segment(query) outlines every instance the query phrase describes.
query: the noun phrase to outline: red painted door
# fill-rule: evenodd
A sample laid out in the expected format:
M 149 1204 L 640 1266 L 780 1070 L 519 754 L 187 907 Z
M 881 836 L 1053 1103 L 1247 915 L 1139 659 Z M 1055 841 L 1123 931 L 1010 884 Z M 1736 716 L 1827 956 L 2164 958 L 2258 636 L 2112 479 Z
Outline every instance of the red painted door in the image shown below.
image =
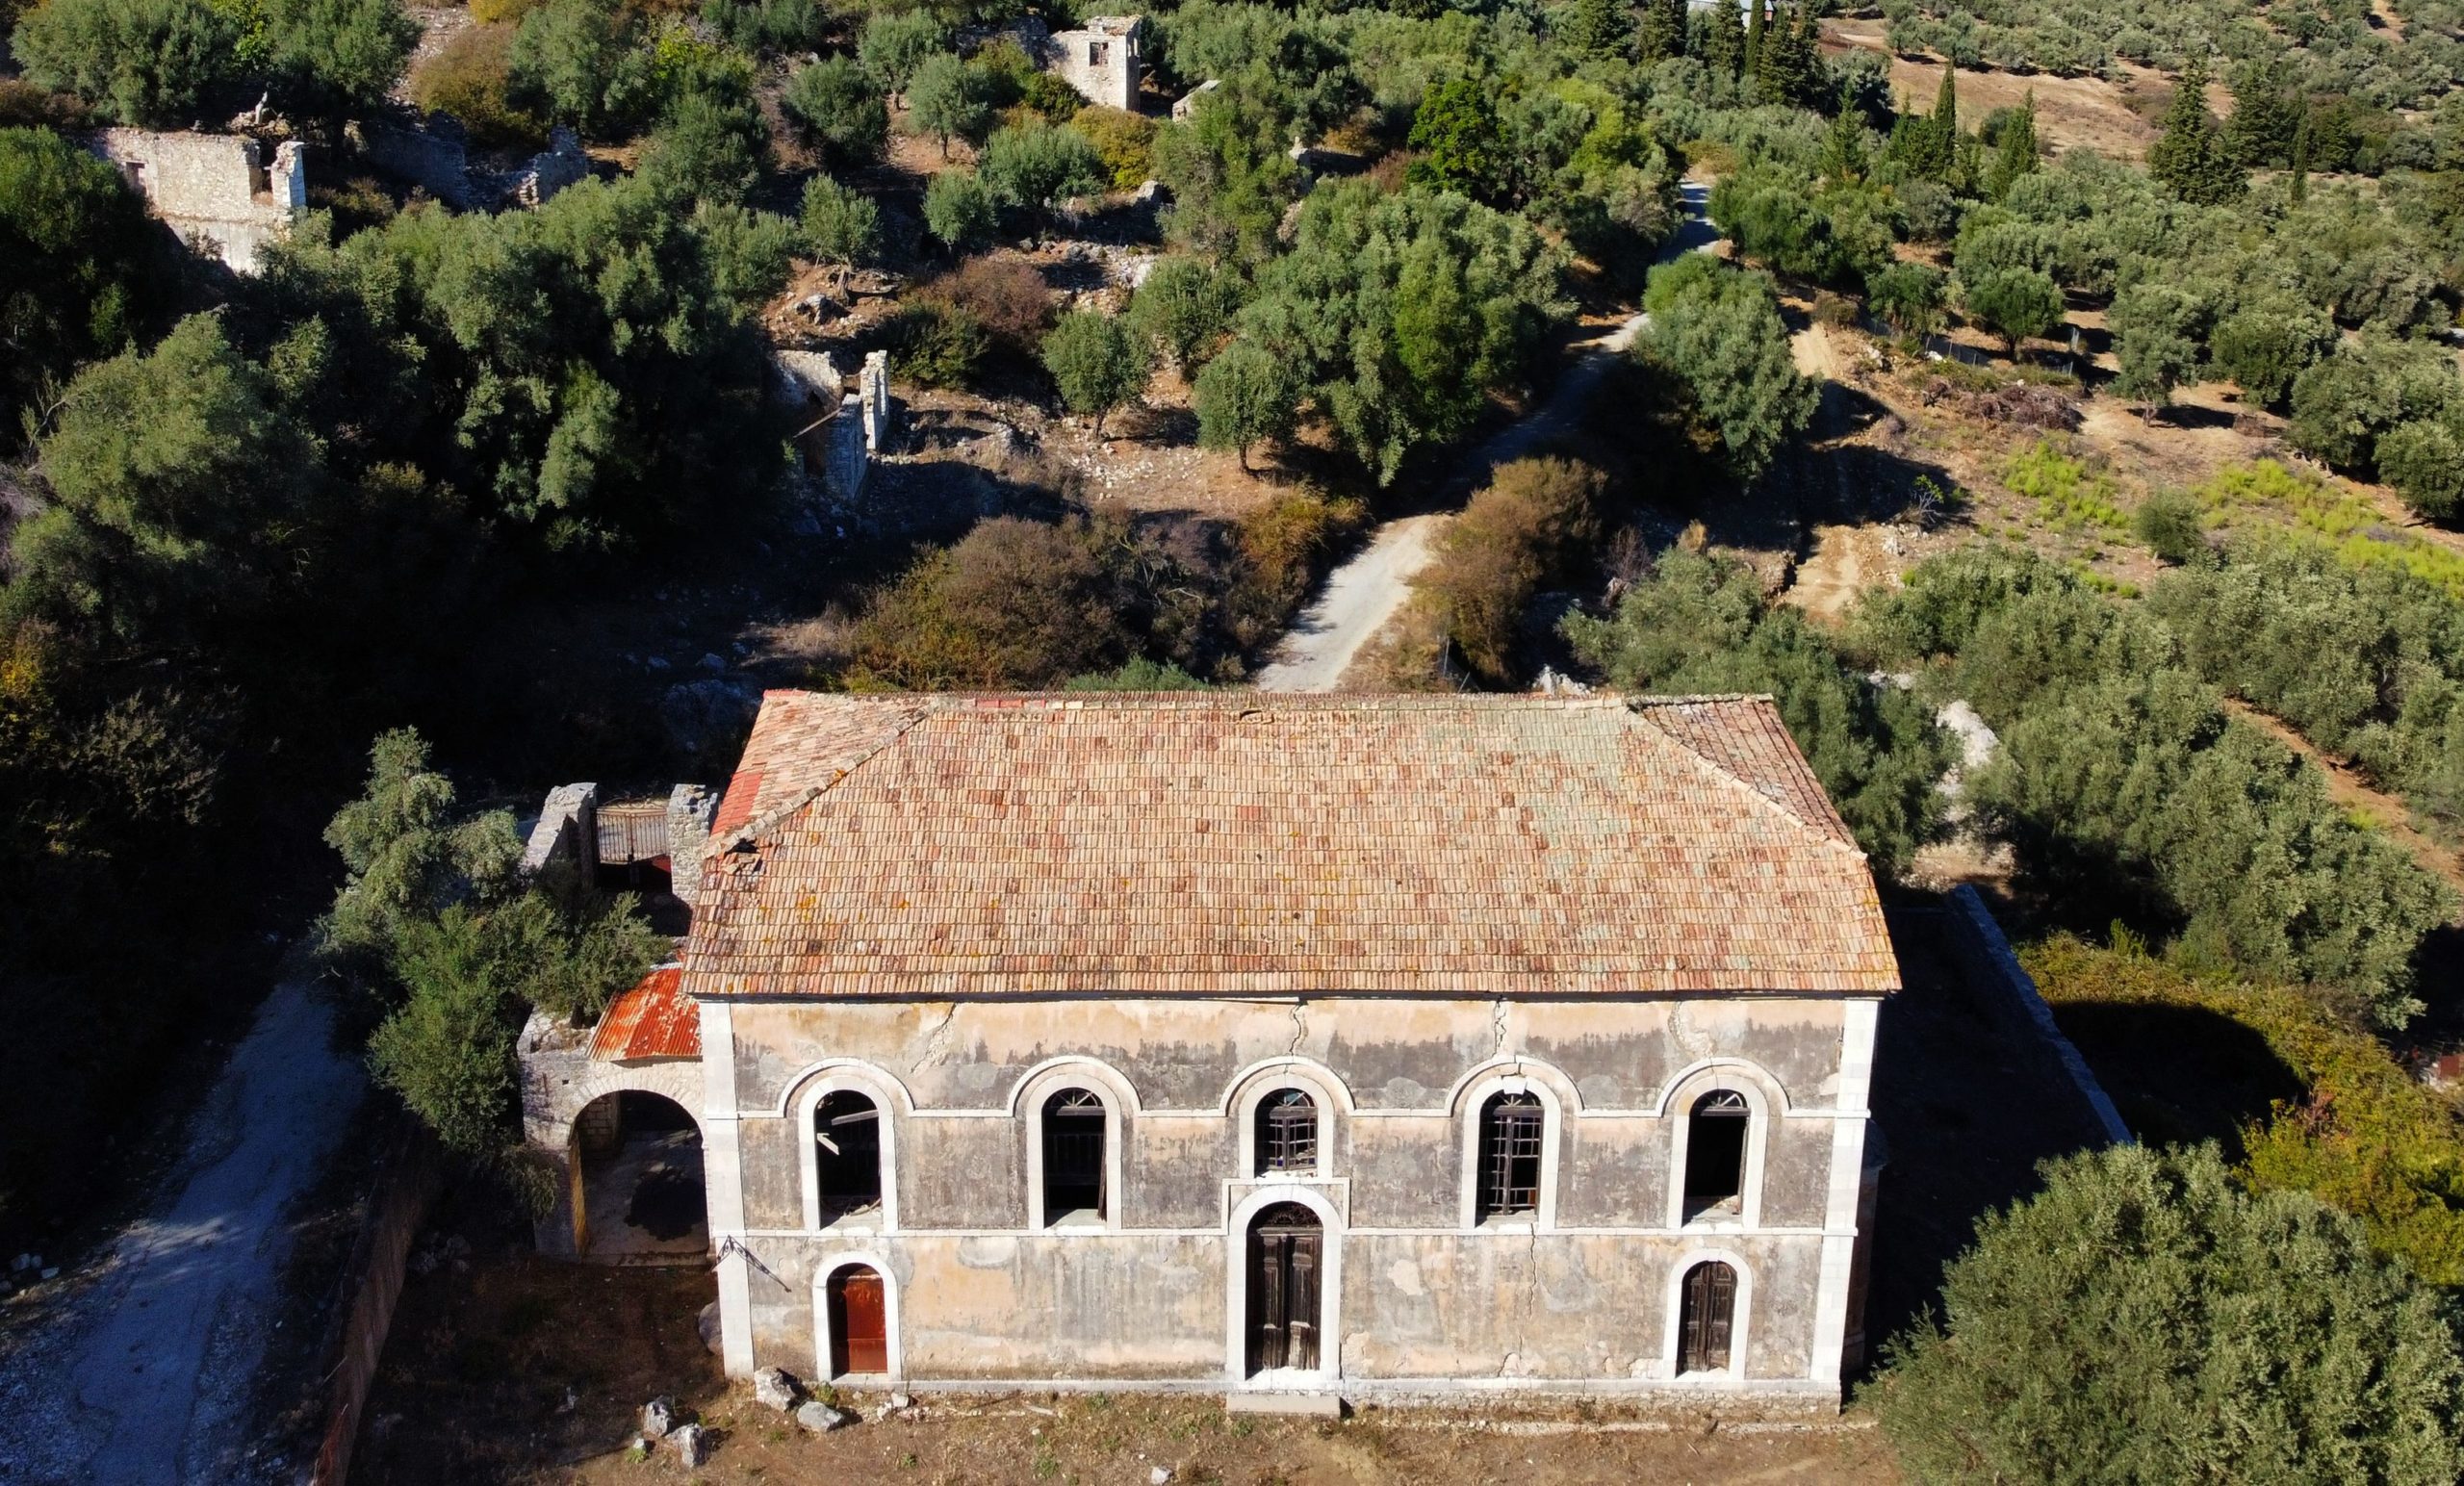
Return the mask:
M 884 1373 L 888 1371 L 886 1308 L 882 1279 L 872 1270 L 859 1266 L 837 1271 L 829 1282 L 833 1373 Z

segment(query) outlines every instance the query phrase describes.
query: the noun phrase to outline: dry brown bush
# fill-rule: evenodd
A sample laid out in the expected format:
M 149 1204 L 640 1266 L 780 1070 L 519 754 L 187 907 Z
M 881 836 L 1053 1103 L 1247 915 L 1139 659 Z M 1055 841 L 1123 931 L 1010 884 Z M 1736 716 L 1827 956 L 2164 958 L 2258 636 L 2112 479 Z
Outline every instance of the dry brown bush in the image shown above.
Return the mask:
M 1438 557 L 1415 582 L 1414 605 L 1431 615 L 1456 655 L 1477 679 L 1493 686 L 1515 682 L 1514 653 L 1526 612 L 1545 581 L 1561 573 L 1596 535 L 1606 477 L 1597 468 L 1577 461 L 1546 458 L 1515 461 L 1495 471 L 1491 484 L 1476 494 L 1441 541 Z
M 510 24 L 477 25 L 456 36 L 436 54 L 421 64 L 410 78 L 411 98 L 423 109 L 449 114 L 461 123 L 473 144 L 484 148 L 530 148 L 546 141 L 544 121 L 514 106 L 507 97 L 508 62 L 516 27 Z
M 1019 259 L 988 257 L 973 258 L 928 285 L 921 294 L 967 312 L 998 344 L 1024 354 L 1034 354 L 1052 320 L 1054 295 L 1039 270 Z

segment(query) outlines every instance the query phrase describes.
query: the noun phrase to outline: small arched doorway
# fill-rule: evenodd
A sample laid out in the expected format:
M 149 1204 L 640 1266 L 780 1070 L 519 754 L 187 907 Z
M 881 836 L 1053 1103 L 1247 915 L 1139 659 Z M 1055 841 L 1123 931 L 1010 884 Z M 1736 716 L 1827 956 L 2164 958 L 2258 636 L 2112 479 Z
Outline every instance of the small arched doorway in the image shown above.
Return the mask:
M 574 1121 L 569 1158 L 576 1254 L 609 1264 L 702 1262 L 707 1255 L 707 1213 L 702 1144 L 697 1124 L 686 1109 L 661 1094 L 629 1089 L 604 1094 L 582 1109 Z
M 888 1351 L 887 1297 L 882 1275 L 866 1264 L 849 1264 L 832 1271 L 824 1282 L 825 1331 L 829 1355 L 826 1360 L 830 1378 L 886 1374 L 891 1371 Z
M 1246 1372 L 1251 1376 L 1284 1371 L 1315 1373 L 1319 1371 L 1322 1318 L 1323 1229 L 1316 1213 L 1298 1202 L 1282 1202 L 1264 1208 L 1251 1222 L 1247 1239 Z
M 1688 1269 L 1681 1283 L 1677 1371 L 1679 1374 L 1726 1372 L 1731 1367 L 1736 1287 L 1736 1272 L 1726 1263 L 1708 1260 Z

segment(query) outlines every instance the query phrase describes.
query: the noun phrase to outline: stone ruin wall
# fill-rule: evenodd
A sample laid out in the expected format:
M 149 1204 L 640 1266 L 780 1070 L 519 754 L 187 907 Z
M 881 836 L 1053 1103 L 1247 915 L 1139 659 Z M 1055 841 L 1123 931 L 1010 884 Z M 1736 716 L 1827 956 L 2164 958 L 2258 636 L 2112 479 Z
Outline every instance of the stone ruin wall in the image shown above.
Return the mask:
M 155 132 L 116 128 L 102 131 L 87 141 L 90 151 L 116 166 L 147 201 L 150 212 L 185 242 L 194 243 L 240 273 L 255 272 L 263 246 L 286 239 L 296 217 L 307 209 L 305 146 L 294 141 L 276 145 L 269 167 L 260 141 L 247 136 Z

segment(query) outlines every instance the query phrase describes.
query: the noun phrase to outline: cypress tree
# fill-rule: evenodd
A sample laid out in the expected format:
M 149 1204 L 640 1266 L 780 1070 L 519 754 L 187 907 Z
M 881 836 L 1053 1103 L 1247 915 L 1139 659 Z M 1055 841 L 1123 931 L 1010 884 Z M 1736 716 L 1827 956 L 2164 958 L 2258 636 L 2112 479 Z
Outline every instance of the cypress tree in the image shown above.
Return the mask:
M 2247 185 L 2243 167 L 2233 160 L 2216 121 L 2208 112 L 2203 97 L 2208 69 L 2203 59 L 2194 61 L 2183 75 L 2166 111 L 2163 134 L 2148 152 L 2147 173 L 2190 204 L 2218 205 L 2239 198 Z
M 1939 87 L 1931 123 L 1934 130 L 1940 138 L 1943 155 L 1947 159 L 1956 148 L 1959 138 L 1955 62 L 1946 61 L 1943 78 Z
M 1624 0 L 1574 0 L 1569 39 L 1583 52 L 1595 56 L 1611 56 L 1623 51 L 1630 32 L 1632 18 Z
M 2036 111 L 2032 88 L 2025 96 L 2019 110 L 2005 121 L 1998 146 L 1998 151 L 1989 181 L 1989 192 L 1997 201 L 2006 195 L 2014 183 L 2022 176 L 2037 170 L 2039 164 L 2039 148 L 2035 124 Z
M 1861 179 L 1868 169 L 1862 122 L 1853 106 L 1849 90 L 1843 86 L 1823 154 L 1823 170 L 1826 178 L 1850 183 Z
M 2306 179 L 2311 162 L 2312 139 L 2310 113 L 2306 105 L 2301 111 L 2296 125 L 2292 152 L 2291 202 L 2297 208 L 2306 202 Z
M 1685 49 L 1687 13 L 1684 0 L 1647 0 L 1640 25 L 1639 49 L 1642 62 L 1647 64 L 1682 55 Z
M 1738 7 L 1722 0 L 1708 11 L 1705 38 L 1704 62 L 1713 73 L 1734 78 L 1741 75 L 1745 61 L 1746 41 Z
M 1750 0 L 1751 8 L 1745 35 L 1743 61 L 1743 74 L 1758 83 L 1766 33 L 1766 15 L 1767 0 Z

